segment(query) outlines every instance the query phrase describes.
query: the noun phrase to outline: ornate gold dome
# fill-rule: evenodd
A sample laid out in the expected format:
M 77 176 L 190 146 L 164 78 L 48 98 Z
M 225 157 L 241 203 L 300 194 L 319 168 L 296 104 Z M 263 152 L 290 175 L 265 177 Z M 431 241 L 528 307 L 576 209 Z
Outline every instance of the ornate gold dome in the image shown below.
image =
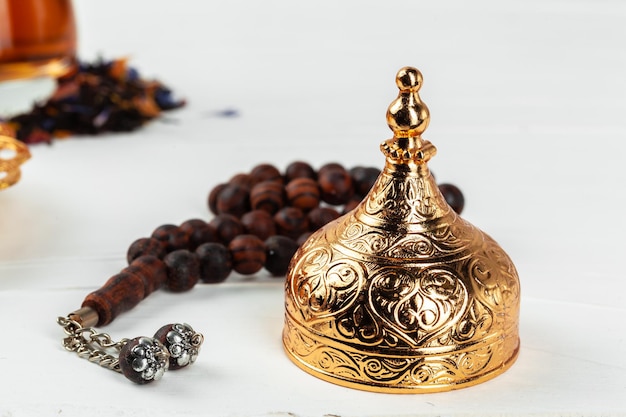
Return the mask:
M 369 193 L 357 208 L 314 233 L 293 258 L 285 282 L 286 309 L 283 342 L 288 356 L 297 366 L 319 378 L 341 385 L 370 391 L 408 393 L 444 391 L 474 385 L 496 376 L 508 369 L 517 357 L 519 349 L 518 325 L 520 288 L 517 272 L 511 260 L 493 239 L 460 217 L 448 206 L 428 168 L 427 162 L 436 152 L 436 148 L 421 137 L 429 122 L 428 108 L 422 103 L 418 93 L 423 77 L 416 68 L 406 67 L 397 72 L 396 82 L 400 90 L 398 98 L 391 103 L 386 118 L 395 136 L 380 145 L 386 159 L 385 168 Z

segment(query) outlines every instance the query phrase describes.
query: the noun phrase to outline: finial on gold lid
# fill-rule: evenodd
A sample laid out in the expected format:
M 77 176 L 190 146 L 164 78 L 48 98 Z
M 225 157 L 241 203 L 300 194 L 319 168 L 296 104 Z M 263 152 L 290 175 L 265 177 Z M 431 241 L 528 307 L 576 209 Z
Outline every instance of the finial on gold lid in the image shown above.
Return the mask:
M 418 92 L 422 85 L 422 75 L 420 71 L 412 67 L 404 67 L 397 72 L 396 79 L 396 84 L 400 90 L 398 96 L 389 106 L 387 113 L 387 121 L 388 125 L 394 133 L 395 137 L 400 138 L 420 136 L 427 128 L 430 120 L 430 116 L 428 108 L 421 100 Z
M 381 150 L 391 162 L 401 164 L 422 164 L 426 162 L 436 154 L 436 148 L 428 141 L 422 138 L 421 135 L 429 125 L 430 115 L 428 108 L 421 100 L 418 92 L 422 85 L 422 74 L 418 69 L 411 67 L 404 67 L 397 72 L 396 83 L 399 89 L 398 97 L 389 105 L 386 117 L 388 125 L 395 135 L 381 144 Z
M 298 250 L 291 261 L 285 284 L 285 320 L 283 343 L 288 356 L 297 366 L 317 377 L 344 386 L 378 392 L 418 393 L 450 390 L 474 385 L 501 374 L 513 364 L 519 352 L 518 324 L 520 299 L 519 279 L 513 263 L 493 239 L 460 217 L 448 206 L 428 168 L 427 161 L 435 152 L 435 147 L 421 137 L 429 122 L 428 110 L 417 94 L 423 80 L 418 70 L 408 67 L 400 70 L 395 81 L 401 92 L 387 112 L 387 120 L 395 135 L 380 146 L 387 159 L 384 169 L 366 197 L 354 210 L 318 230 Z

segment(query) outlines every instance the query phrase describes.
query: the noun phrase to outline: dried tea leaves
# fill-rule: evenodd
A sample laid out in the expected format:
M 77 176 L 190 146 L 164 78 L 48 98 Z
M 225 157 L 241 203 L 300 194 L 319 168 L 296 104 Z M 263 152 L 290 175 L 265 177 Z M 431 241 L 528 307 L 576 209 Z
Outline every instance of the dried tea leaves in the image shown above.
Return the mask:
M 142 79 L 136 69 L 128 66 L 126 58 L 110 61 L 98 61 L 92 64 L 79 63 L 72 72 L 57 79 L 57 89 L 45 103 L 37 103 L 30 112 L 14 116 L 7 121 L 15 130 L 18 139 L 29 144 L 44 142 L 49 143 L 55 137 L 61 138 L 76 134 L 81 135 L 94 135 L 105 132 L 122 132 L 135 130 L 148 121 L 157 117 L 164 111 L 182 107 L 186 102 L 174 98 L 170 89 L 158 81 Z

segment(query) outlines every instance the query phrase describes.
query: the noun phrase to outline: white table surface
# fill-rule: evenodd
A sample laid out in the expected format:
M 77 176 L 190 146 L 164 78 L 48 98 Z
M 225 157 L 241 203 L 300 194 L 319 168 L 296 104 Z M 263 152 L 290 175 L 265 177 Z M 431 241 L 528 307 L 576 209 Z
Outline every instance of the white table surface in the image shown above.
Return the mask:
M 157 416 L 182 415 L 231 416 L 499 416 L 503 415 L 626 416 L 626 299 L 624 198 L 626 137 L 626 3 L 617 0 L 425 2 L 411 1 L 220 2 L 122 1 L 74 1 L 80 30 L 80 54 L 83 58 L 128 56 L 144 76 L 160 78 L 190 103 L 135 133 L 71 139 L 33 147 L 19 185 L 0 193 L 0 416 Z M 515 262 L 522 282 L 521 353 L 517 363 L 504 374 L 484 384 L 455 392 L 421 395 L 368 394 L 323 382 L 295 368 L 283 353 L 280 340 L 283 310 L 282 282 L 262 273 L 252 278 L 234 277 L 223 285 L 199 286 L 187 294 L 156 293 L 104 329 L 116 338 L 149 335 L 166 322 L 187 321 L 208 338 L 198 362 L 187 370 L 168 373 L 159 383 L 141 387 L 63 350 L 56 318 L 78 308 L 84 296 L 122 268 L 127 245 L 165 223 L 178 223 L 193 217 L 210 219 L 205 197 L 214 185 L 265 161 L 281 167 L 301 158 L 318 167 L 326 162 L 383 167 L 378 144 L 390 136 L 384 117 L 388 103 L 396 96 L 395 71 L 406 64 L 420 67 L 425 78 L 421 96 L 431 109 L 431 125 L 425 135 L 440 151 L 430 165 L 440 182 L 454 182 L 466 193 L 465 218 L 495 237 Z M 236 109 L 241 116 L 223 119 L 214 115 L 223 109 Z

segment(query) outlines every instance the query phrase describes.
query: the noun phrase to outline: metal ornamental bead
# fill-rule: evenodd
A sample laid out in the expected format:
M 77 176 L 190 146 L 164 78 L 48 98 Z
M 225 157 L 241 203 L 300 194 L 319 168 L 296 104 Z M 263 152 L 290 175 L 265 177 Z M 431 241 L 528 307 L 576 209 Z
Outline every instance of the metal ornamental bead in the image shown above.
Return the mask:
M 168 368 L 169 353 L 166 347 L 157 339 L 148 337 L 137 337 L 127 342 L 120 352 L 119 359 L 120 369 L 125 376 L 132 381 L 139 384 L 146 384 L 160 379 Z
M 182 368 L 195 362 L 199 353 L 200 347 L 204 339 L 202 334 L 196 333 L 190 325 L 177 323 L 163 326 L 154 336 L 165 346 L 169 353 L 169 369 L 173 370 Z

